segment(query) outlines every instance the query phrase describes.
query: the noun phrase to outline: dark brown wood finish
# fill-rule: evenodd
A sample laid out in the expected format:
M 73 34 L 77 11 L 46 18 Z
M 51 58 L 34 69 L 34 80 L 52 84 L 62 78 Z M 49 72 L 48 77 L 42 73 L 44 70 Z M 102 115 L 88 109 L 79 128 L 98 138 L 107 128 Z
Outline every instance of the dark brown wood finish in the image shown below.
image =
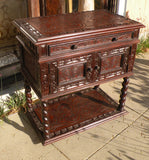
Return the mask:
M 121 93 L 119 103 L 118 109 L 119 111 L 123 111 L 124 109 L 126 98 L 128 88 L 129 78 L 127 77 L 125 77 L 123 82 L 122 85 L 123 86 L 121 90 Z
M 27 82 L 26 89 L 26 93 L 28 108 L 28 115 L 35 127 L 40 133 L 43 138 L 43 144 L 51 143 L 62 138 L 91 127 L 105 121 L 116 117 L 126 113 L 124 109 L 124 105 L 126 98 L 126 94 L 128 86 L 128 77 L 132 74 L 135 54 L 138 41 L 139 30 L 143 25 L 137 22 L 111 13 L 105 10 L 100 10 L 98 11 L 94 11 L 61 15 L 57 15 L 46 17 L 31 18 L 15 20 L 13 23 L 18 29 L 19 33 L 17 38 L 22 48 L 22 57 L 21 61 L 22 65 L 22 72 Z M 109 97 L 105 93 L 98 88 L 100 84 L 120 78 L 124 78 L 123 86 L 121 93 L 119 104 L 117 104 Z M 33 106 L 31 100 L 30 87 L 32 87 L 42 102 Z
M 32 100 L 31 88 L 29 84 L 28 84 L 26 80 L 24 86 L 25 90 L 26 102 L 26 103 L 28 111 L 28 112 L 32 112 L 33 111 Z

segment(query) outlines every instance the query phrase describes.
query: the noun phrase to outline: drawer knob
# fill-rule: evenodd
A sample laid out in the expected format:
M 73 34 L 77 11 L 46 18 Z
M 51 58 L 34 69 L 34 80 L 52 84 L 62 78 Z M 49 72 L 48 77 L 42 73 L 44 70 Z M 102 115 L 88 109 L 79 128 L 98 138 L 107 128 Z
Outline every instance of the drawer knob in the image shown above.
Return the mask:
M 77 46 L 75 45 L 71 45 L 71 47 L 70 47 L 72 50 L 77 49 Z
M 96 65 L 94 68 L 94 70 L 98 70 L 100 68 Z
M 91 72 L 91 68 L 87 68 L 87 72 Z
M 117 41 L 117 38 L 113 37 L 115 38 L 112 38 L 112 42 Z
M 91 72 L 92 70 L 93 69 L 89 67 L 88 69 L 87 67 L 87 72 Z

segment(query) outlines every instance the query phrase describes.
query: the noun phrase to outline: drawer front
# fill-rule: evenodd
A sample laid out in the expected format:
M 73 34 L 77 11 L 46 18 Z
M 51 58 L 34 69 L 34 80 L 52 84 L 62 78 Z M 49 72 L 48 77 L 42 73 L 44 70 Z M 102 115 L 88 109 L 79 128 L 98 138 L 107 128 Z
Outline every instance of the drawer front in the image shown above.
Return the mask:
M 132 57 L 132 55 L 131 54 L 132 50 L 131 47 L 120 47 L 122 48 L 111 49 L 113 50 L 102 51 L 102 52 L 85 54 L 80 56 L 75 56 L 70 58 L 66 58 L 59 60 L 55 60 L 41 65 L 42 70 L 41 71 L 41 77 L 42 93 L 43 95 L 60 93 L 61 92 L 67 91 L 78 88 L 78 87 L 87 85 L 95 82 L 99 82 L 105 79 L 109 79 L 117 76 L 122 75 L 129 71 L 129 65 L 128 67 L 130 57 Z
M 118 42 L 126 40 L 129 40 L 133 38 L 133 36 L 132 32 L 125 32 L 127 33 L 122 33 L 116 34 L 105 36 L 98 36 L 87 39 L 88 38 L 81 40 L 79 40 L 71 42 L 63 43 L 59 44 L 51 45 L 48 46 L 48 54 L 51 55 L 60 54 L 66 52 L 75 51 L 86 48 L 93 47 L 95 45 L 99 45 L 107 43 L 111 43 Z

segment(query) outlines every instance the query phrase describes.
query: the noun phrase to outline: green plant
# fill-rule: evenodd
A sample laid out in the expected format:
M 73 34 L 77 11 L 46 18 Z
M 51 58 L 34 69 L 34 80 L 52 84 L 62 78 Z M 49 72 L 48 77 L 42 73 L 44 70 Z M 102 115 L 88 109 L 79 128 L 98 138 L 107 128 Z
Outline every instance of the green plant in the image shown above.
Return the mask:
M 4 117 L 5 113 L 4 112 L 4 108 L 2 107 L 0 107 L 0 119 L 2 119 Z
M 10 96 L 7 97 L 5 101 L 3 101 L 3 104 L 7 107 L 10 112 L 12 111 L 15 112 L 19 110 L 20 108 L 24 106 L 26 101 L 25 94 L 21 92 L 16 92 L 14 93 Z
M 149 49 L 149 36 L 145 39 L 142 38 L 140 41 L 140 42 L 137 47 L 137 51 L 136 49 L 137 54 L 146 52 L 147 50 L 148 47 Z

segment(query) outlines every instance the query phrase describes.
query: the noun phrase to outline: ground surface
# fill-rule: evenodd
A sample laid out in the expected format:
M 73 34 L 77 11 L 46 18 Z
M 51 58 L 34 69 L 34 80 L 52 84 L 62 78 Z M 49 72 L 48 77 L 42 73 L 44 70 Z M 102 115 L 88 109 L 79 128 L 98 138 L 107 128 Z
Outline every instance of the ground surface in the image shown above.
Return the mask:
M 4 122 L 0 122 L 0 160 L 149 160 L 149 53 L 139 56 L 137 56 L 134 69 L 134 75 L 130 79 L 128 94 L 126 104 L 126 109 L 129 113 L 126 115 L 115 120 L 110 121 L 89 130 L 70 137 L 47 146 L 42 146 L 35 132 L 31 126 L 28 120 L 24 114 L 15 114 L 8 117 Z M 121 79 L 107 84 L 101 85 L 101 88 L 107 92 L 111 97 L 117 101 L 119 100 L 119 93 L 121 86 Z

